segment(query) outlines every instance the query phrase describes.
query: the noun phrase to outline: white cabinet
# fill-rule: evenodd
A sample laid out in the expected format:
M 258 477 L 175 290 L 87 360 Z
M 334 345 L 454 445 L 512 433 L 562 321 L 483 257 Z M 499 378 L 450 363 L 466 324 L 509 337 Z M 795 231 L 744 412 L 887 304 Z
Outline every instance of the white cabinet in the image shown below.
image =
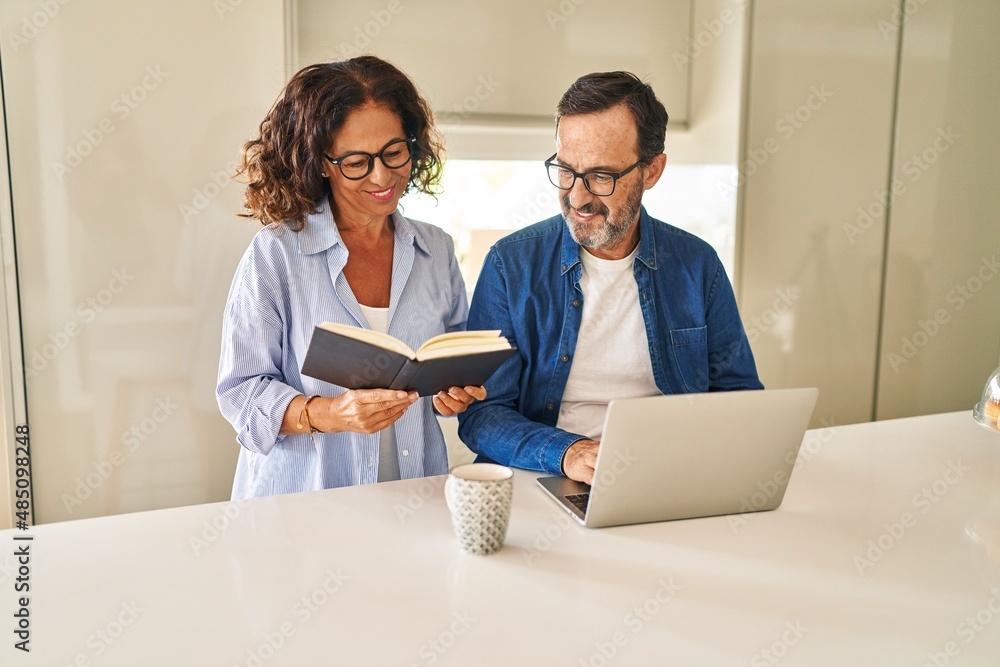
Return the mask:
M 771 387 L 815 385 L 822 389 L 813 424 L 845 423 L 971 408 L 997 360 L 1000 334 L 1000 282 L 995 258 L 1000 252 L 1000 196 L 996 187 L 1000 138 L 994 115 L 1000 99 L 1000 75 L 994 65 L 1000 53 L 1000 6 L 990 0 L 928 3 L 858 0 L 839 2 L 770 0 L 754 4 L 750 33 L 741 215 L 741 307 L 747 327 L 757 332 L 754 348 L 764 383 Z

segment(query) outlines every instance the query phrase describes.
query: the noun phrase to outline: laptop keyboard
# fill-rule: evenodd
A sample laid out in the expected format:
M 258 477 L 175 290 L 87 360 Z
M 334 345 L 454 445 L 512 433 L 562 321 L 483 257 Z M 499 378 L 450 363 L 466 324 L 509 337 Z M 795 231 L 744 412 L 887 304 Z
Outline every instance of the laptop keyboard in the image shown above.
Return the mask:
M 568 501 L 569 501 L 582 512 L 586 514 L 590 496 L 589 492 L 580 494 L 573 494 L 565 496 Z

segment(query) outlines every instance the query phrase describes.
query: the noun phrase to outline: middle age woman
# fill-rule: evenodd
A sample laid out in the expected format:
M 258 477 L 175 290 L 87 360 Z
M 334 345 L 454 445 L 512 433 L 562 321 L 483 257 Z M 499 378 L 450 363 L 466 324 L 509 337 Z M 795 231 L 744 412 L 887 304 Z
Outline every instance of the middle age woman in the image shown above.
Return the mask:
M 259 136 L 245 144 L 241 174 L 248 182 L 245 198 L 248 215 L 264 223 L 239 265 L 227 301 L 217 393 L 221 411 L 234 427 L 241 447 L 232 496 L 238 499 L 440 474 L 448 471 L 447 450 L 434 413 L 451 417 L 487 394 L 482 387 L 454 387 L 429 399 L 388 389 L 348 390 L 299 374 L 314 326 L 325 320 L 379 330 L 401 339 L 414 349 L 433 335 L 465 328 L 468 308 L 451 238 L 437 227 L 405 218 L 396 208 L 403 193 L 413 190 L 434 194 L 441 175 L 442 144 L 428 105 L 408 78 L 394 66 L 371 55 L 304 68 L 291 79 L 260 126 Z

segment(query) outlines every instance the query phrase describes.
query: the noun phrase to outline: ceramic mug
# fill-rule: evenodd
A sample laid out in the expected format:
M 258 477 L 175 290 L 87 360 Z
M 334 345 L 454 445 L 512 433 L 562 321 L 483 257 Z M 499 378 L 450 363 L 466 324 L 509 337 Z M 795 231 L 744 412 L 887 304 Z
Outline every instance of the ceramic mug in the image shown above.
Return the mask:
M 461 548 L 464 552 L 476 555 L 486 555 L 494 553 L 502 547 L 508 527 L 513 491 L 513 470 L 502 465 L 487 463 L 471 463 L 454 467 L 445 485 L 445 497 L 452 516 L 452 523 Z

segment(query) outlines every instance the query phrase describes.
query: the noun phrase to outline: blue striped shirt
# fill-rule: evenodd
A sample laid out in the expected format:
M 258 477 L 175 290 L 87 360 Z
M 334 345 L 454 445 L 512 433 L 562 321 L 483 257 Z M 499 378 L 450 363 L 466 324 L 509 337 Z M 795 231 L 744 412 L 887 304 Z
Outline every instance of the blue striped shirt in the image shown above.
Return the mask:
M 316 434 L 313 442 L 308 435 L 278 435 L 287 406 L 297 394 L 335 396 L 346 390 L 299 373 L 315 325 L 327 321 L 370 328 L 342 271 L 349 257 L 326 201 L 311 216 L 298 234 L 279 224 L 261 228 L 239 264 L 227 301 L 217 391 L 221 412 L 235 428 L 241 448 L 231 497 L 238 499 L 377 482 L 380 435 L 348 432 Z M 397 211 L 392 217 L 395 229 L 388 332 L 415 348 L 434 335 L 466 328 L 468 304 L 451 237 L 435 226 L 406 219 Z M 448 466 L 446 446 L 429 398 L 420 398 L 395 424 L 400 476 L 404 479 L 447 473 Z

